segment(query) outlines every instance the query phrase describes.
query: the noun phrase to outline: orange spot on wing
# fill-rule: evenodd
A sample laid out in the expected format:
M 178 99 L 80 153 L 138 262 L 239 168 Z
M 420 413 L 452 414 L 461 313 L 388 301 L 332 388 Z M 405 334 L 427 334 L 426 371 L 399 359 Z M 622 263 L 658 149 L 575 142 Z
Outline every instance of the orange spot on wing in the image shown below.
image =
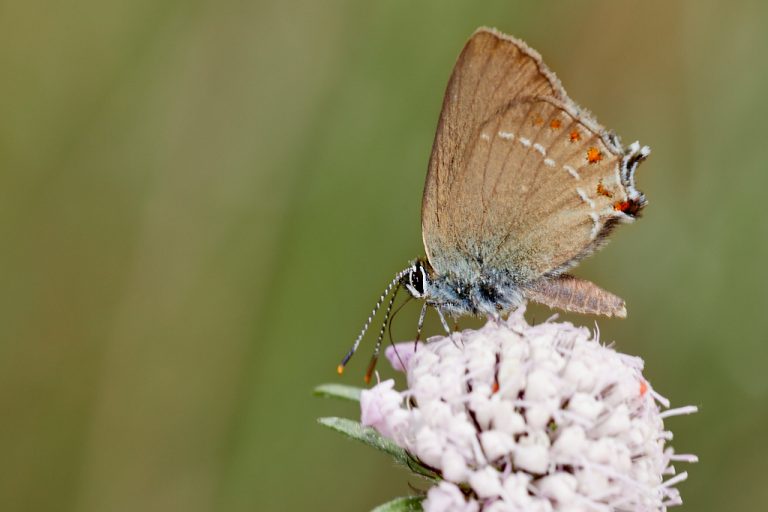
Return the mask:
M 561 126 L 561 121 L 558 119 L 552 119 L 550 123 L 550 128 L 554 130 L 557 129 L 559 129 Z
M 594 147 L 590 147 L 587 151 L 586 156 L 587 161 L 593 164 L 598 162 L 602 160 L 603 156 L 602 152 L 598 148 Z
M 541 125 L 544 123 L 544 119 L 539 115 L 537 115 L 533 120 L 533 124 L 536 125 Z
M 613 194 L 605 188 L 601 180 L 598 184 L 597 187 L 597 193 L 600 195 L 611 198 Z
M 497 381 L 494 381 L 492 385 L 492 393 L 496 394 L 499 390 L 499 385 Z
M 621 201 L 614 203 L 614 210 L 622 212 L 631 216 L 635 216 L 639 212 L 641 205 L 637 202 L 633 200 L 628 200 L 626 201 Z
M 644 396 L 647 393 L 648 389 L 648 384 L 643 380 L 641 380 L 640 383 L 640 396 Z
M 579 132 L 575 129 L 570 132 L 569 136 L 569 140 L 572 142 L 576 142 L 580 140 L 581 136 Z

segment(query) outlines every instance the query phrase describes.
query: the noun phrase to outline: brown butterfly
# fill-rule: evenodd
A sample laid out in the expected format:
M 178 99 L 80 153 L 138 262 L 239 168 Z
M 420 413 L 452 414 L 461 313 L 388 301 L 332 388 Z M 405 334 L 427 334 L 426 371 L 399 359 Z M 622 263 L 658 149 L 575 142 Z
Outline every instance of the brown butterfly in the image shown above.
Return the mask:
M 403 285 L 413 297 L 425 300 L 418 326 L 420 332 L 427 306 L 435 307 L 447 331 L 445 313 L 455 317 L 470 314 L 497 318 L 530 300 L 568 311 L 618 317 L 626 317 L 625 301 L 592 283 L 564 273 L 601 246 L 618 222 L 632 222 L 646 203 L 645 196 L 634 187 L 634 171 L 651 149 L 636 142 L 624 149 L 616 135 L 606 129 L 570 99 L 554 73 L 543 63 L 540 55 L 521 41 L 490 28 L 480 28 L 473 34 L 460 55 L 447 86 L 428 169 L 422 204 L 422 235 L 427 258 L 420 258 L 398 274 L 383 293 L 362 331 L 338 369 L 341 373 L 386 297 L 395 289 L 387 308 L 368 378 L 376 358 L 397 291 Z

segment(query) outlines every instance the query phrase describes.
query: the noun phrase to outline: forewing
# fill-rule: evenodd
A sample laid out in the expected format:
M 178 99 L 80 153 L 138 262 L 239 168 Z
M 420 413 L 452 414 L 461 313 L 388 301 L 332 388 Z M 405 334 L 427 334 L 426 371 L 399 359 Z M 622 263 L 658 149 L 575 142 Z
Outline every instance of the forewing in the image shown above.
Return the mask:
M 445 212 L 451 208 L 450 190 L 465 178 L 464 174 L 473 171 L 467 164 L 471 142 L 476 135 L 477 128 L 515 98 L 529 96 L 543 96 L 565 99 L 565 93 L 555 75 L 542 63 L 540 55 L 522 42 L 491 29 L 481 28 L 468 41 L 458 59 L 447 87 L 430 160 L 422 204 L 422 230 L 427 256 L 434 265 L 440 266 L 443 259 L 441 247 L 452 247 L 462 234 L 444 219 Z

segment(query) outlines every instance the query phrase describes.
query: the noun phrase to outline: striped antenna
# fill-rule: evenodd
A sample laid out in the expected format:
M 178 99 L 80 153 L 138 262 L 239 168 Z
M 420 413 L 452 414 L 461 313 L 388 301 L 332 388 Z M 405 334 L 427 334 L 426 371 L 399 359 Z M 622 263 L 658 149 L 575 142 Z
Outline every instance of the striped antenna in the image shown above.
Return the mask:
M 409 267 L 398 273 L 386 288 L 378 300 L 363 327 L 360 333 L 349 350 L 344 357 L 341 362 L 337 367 L 337 372 L 339 375 L 343 374 L 346 365 L 356 351 L 361 341 L 371 324 L 376 314 L 381 307 L 387 297 L 395 286 L 399 284 L 403 278 L 409 274 L 413 268 L 413 266 L 409 266 Z
M 364 378 L 366 384 L 369 384 L 377 363 L 379 356 L 383 338 L 390 320 L 392 308 L 402 283 L 398 282 L 386 308 L 384 319 L 375 344 L 374 351 Z

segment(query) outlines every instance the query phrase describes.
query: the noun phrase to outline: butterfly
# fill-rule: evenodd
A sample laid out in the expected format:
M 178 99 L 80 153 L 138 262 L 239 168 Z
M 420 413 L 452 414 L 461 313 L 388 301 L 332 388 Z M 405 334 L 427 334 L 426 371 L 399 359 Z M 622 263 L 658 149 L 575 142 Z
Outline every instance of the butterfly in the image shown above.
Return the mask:
M 645 196 L 635 187 L 635 171 L 651 150 L 636 142 L 624 148 L 616 135 L 599 124 L 594 117 L 569 98 L 555 74 L 544 64 L 540 55 L 522 41 L 484 26 L 472 35 L 459 56 L 447 86 L 431 154 L 422 201 L 422 235 L 426 257 L 418 258 L 392 279 L 338 370 L 340 374 L 376 315 L 394 288 L 365 380 L 369 380 L 398 289 L 405 288 L 411 296 L 424 301 L 417 330 L 419 337 L 428 306 L 436 310 L 446 331 L 450 332 L 445 316 L 475 315 L 499 318 L 530 300 L 555 308 L 578 313 L 626 317 L 625 301 L 592 283 L 566 273 L 570 268 L 602 246 L 616 224 L 633 222 L 646 204 Z

